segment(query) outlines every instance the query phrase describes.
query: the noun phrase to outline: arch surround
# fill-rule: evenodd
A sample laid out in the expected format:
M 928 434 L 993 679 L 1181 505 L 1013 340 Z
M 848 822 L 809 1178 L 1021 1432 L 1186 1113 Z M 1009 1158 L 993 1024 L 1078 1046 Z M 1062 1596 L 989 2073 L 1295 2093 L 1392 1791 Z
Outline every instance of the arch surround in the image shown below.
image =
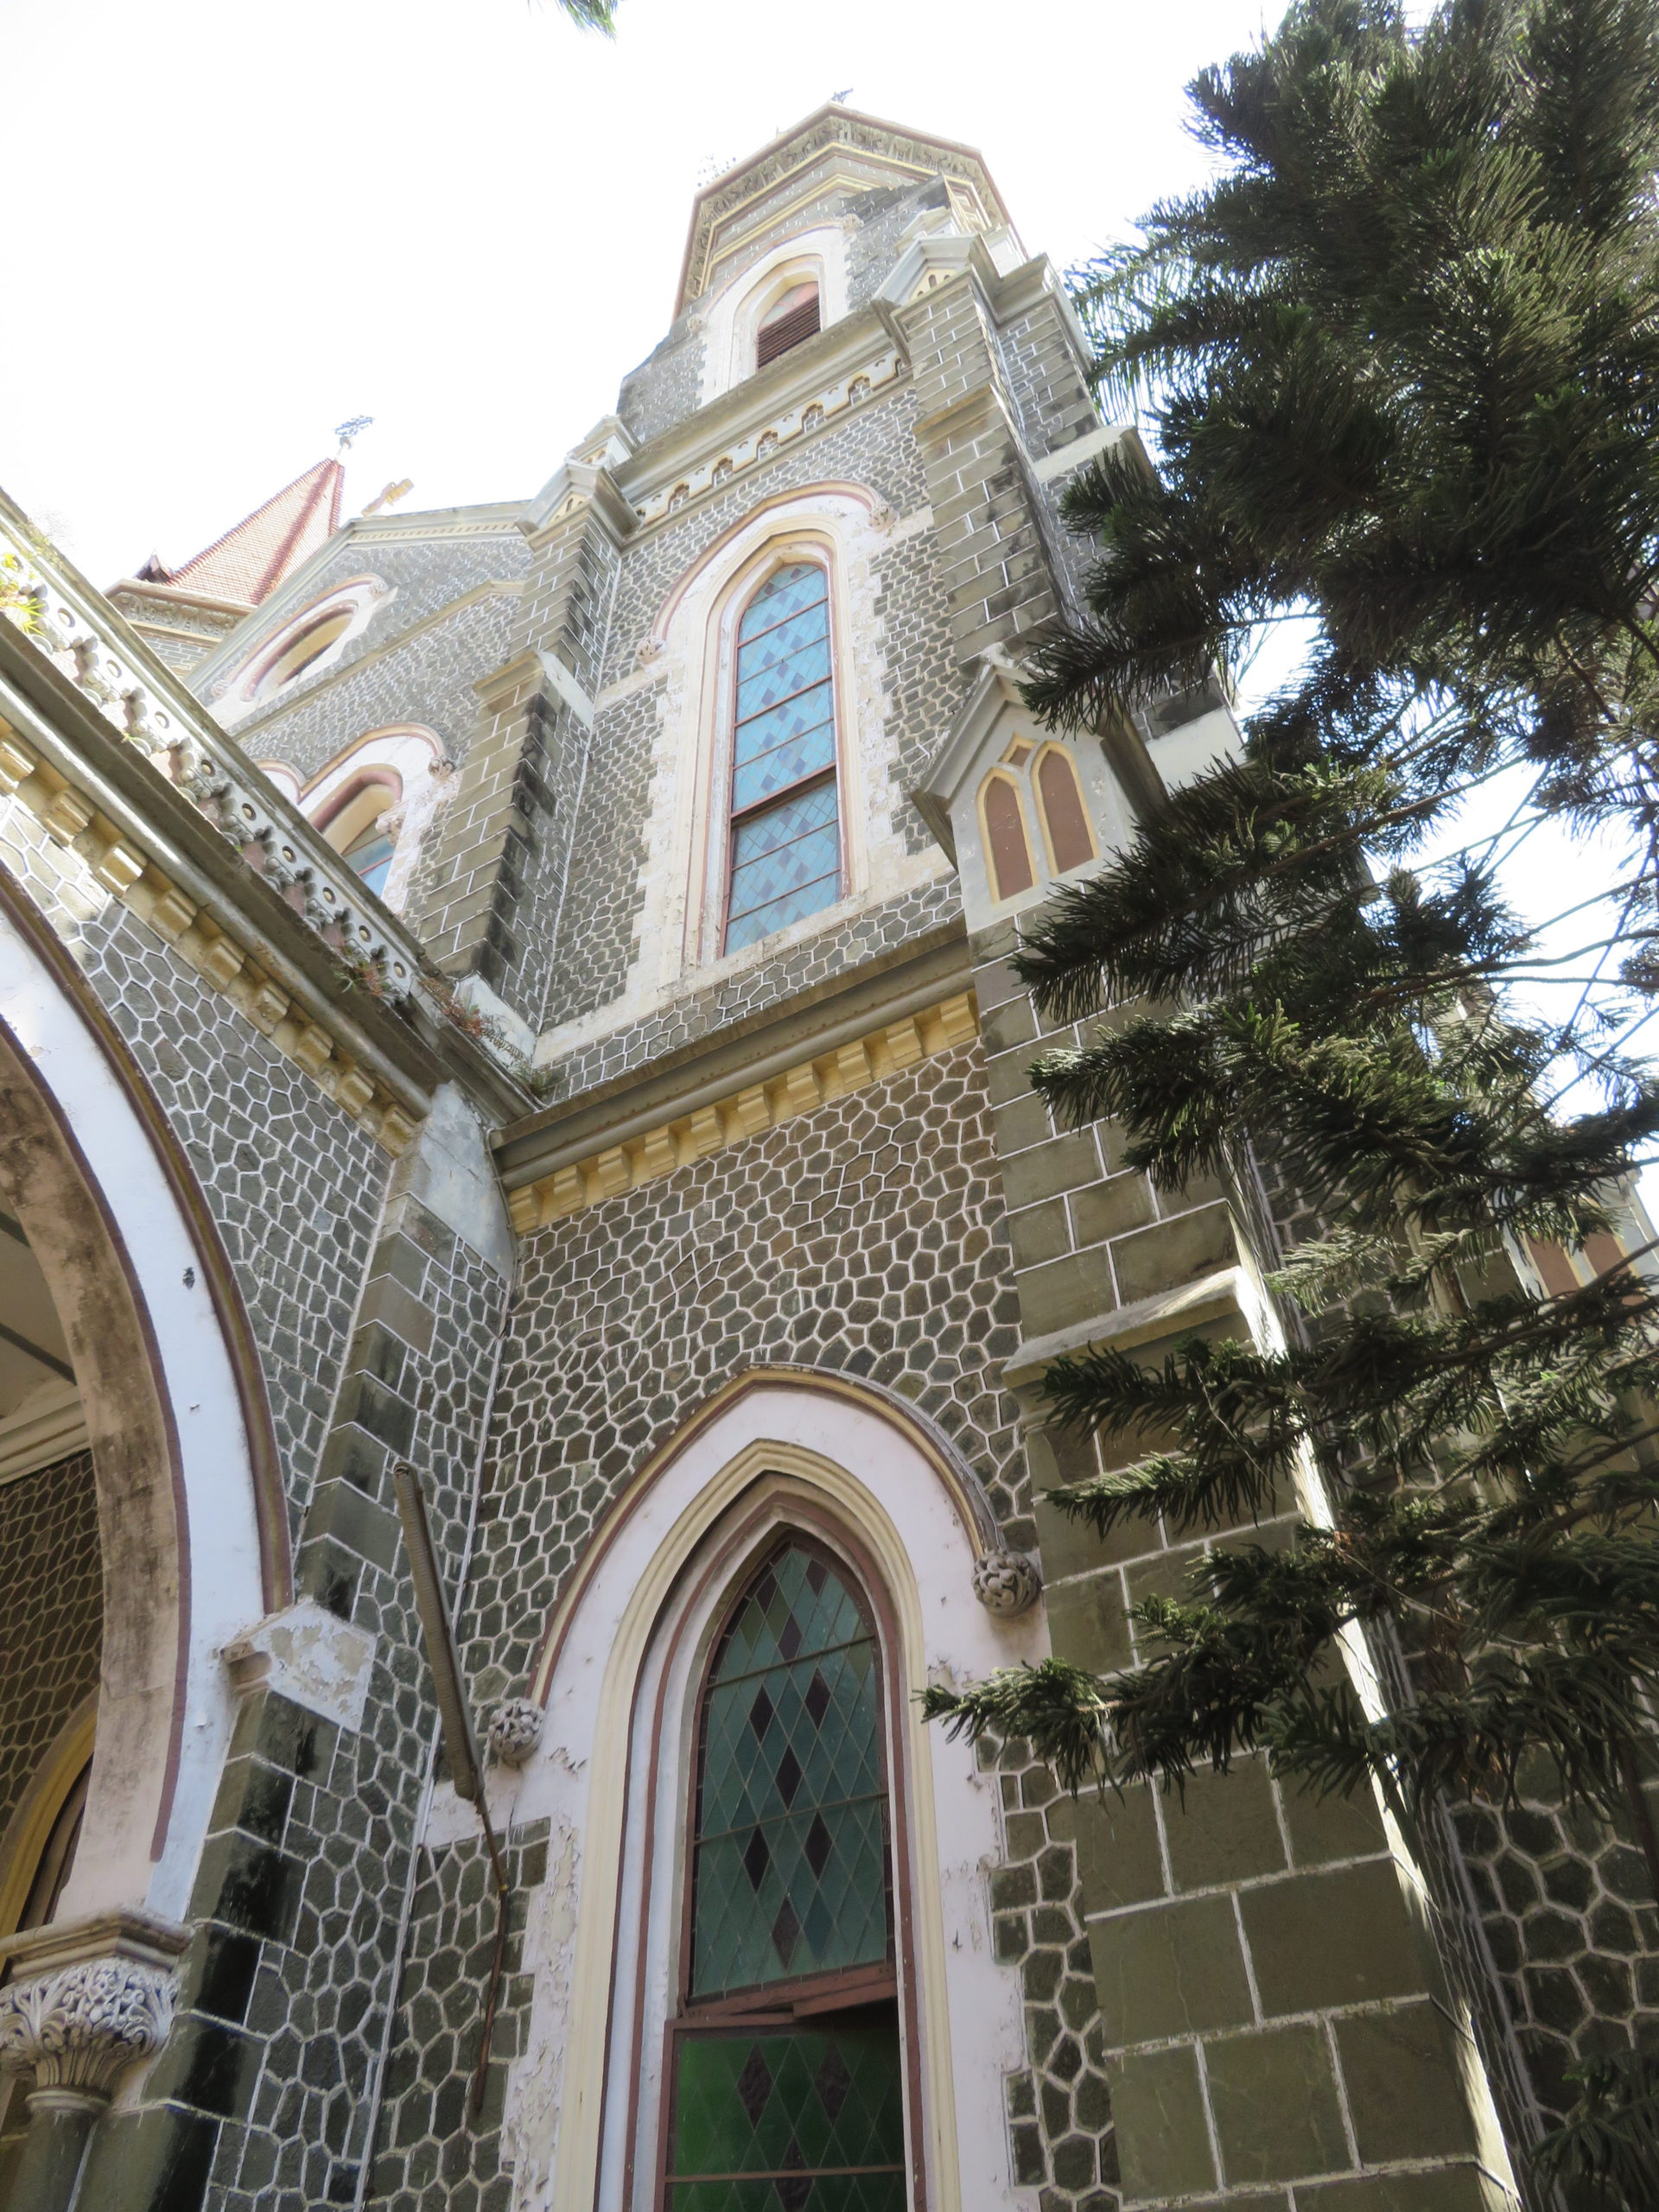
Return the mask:
M 0 1117 L 8 1135 L 0 1185 L 41 1263 L 59 1308 L 84 1407 L 97 1486 L 105 1581 L 103 1668 L 85 1827 L 58 1923 L 119 1910 L 176 1921 L 185 1912 L 234 1719 L 232 1696 L 220 1654 L 228 1640 L 291 1597 L 284 1503 L 256 1354 L 233 1277 L 186 1159 L 105 1015 L 62 948 L 10 897 L 0 898 Z
M 536 1685 L 547 1709 L 540 1747 L 515 1778 L 513 1821 L 550 1821 L 550 1878 L 533 1905 L 525 1958 L 537 1980 L 527 2049 L 513 2073 L 507 2123 L 517 2156 L 516 2202 L 570 2212 L 638 2212 L 651 2201 L 652 2098 L 636 2113 L 605 2082 L 628 2079 L 630 2048 L 659 2065 L 650 2030 L 666 2000 L 658 1965 L 662 1897 L 647 1898 L 645 1866 L 682 1815 L 690 1707 L 684 1690 L 746 1560 L 789 1527 L 808 1530 L 854 1561 L 884 1622 L 891 1775 L 904 1821 L 902 1878 L 911 1900 L 900 1992 L 913 2023 L 912 2160 L 925 2171 L 926 2212 L 957 2212 L 972 2204 L 1014 2203 L 1000 2099 L 1001 2075 L 1025 2063 L 1019 1979 L 993 1961 L 985 1870 L 1002 1852 L 995 1782 L 978 1775 L 971 1750 L 921 1726 L 915 1700 L 928 1678 L 964 1679 L 1046 1652 L 1041 1614 L 998 1620 L 975 1599 L 972 1569 L 990 1542 L 973 1483 L 919 1424 L 860 1385 L 773 1373 L 743 1378 L 716 1396 L 621 1498 L 553 1624 Z M 658 1730 L 650 1719 L 658 1703 L 675 1720 Z

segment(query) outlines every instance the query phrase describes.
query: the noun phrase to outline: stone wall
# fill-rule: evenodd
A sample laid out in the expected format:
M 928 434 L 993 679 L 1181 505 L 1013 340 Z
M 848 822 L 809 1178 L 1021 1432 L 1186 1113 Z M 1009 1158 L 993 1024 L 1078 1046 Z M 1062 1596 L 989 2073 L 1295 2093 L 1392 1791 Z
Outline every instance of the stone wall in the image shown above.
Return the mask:
M 91 1454 L 83 1451 L 0 1486 L 0 1839 L 35 1771 L 78 1707 L 98 1688 L 102 1636 L 102 1588 L 95 1481 Z
M 285 1480 L 291 1529 L 297 1534 L 305 1511 L 391 1163 L 383 1150 L 301 1070 L 127 910 L 111 902 L 84 931 L 80 950 L 89 980 L 133 1052 L 189 1156 L 236 1274 L 257 1344 Z
M 983 1483 L 1008 1544 L 1034 1542 L 1024 1452 L 1013 1403 L 995 1377 L 1014 1342 L 1007 1246 L 995 1175 L 982 1055 L 968 1044 L 667 1177 L 601 1204 L 527 1239 L 493 1421 L 463 1656 L 478 1707 L 521 1691 L 553 1605 L 605 1510 L 643 1461 L 712 1390 L 753 1366 L 804 1366 L 861 1378 L 906 1398 L 949 1436 Z M 1031 2063 L 1007 2085 L 1014 2171 L 1045 2185 L 1045 2212 L 1109 2206 L 1109 2125 L 1073 1852 L 1063 1813 L 1044 1821 L 1056 1793 L 1046 1774 L 1011 1749 L 999 1761 L 1009 1865 L 992 1878 L 1000 1957 L 1022 1977 Z M 395 2082 L 374 2170 L 375 2201 L 414 2212 L 456 2202 L 494 2208 L 489 2145 L 502 2110 L 494 2088 L 474 2163 L 448 2068 L 475 2053 L 476 1964 L 490 1927 L 480 1853 L 470 1845 L 441 1849 L 423 1875 L 407 1956 Z M 498 2066 L 514 2053 L 527 1994 L 511 1974 Z M 537 1878 L 544 1856 L 528 1831 L 514 1839 Z

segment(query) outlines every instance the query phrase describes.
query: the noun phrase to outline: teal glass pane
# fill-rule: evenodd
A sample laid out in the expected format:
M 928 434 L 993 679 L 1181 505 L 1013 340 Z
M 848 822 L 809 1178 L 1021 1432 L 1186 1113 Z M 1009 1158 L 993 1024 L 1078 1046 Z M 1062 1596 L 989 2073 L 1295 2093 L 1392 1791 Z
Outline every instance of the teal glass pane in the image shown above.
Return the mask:
M 774 1559 L 739 1605 L 718 1649 L 702 1715 L 693 1884 L 692 1996 L 698 1997 L 886 1960 L 891 1956 L 887 1802 L 879 1750 L 880 1682 L 874 1631 L 846 1585 L 819 1557 L 791 1546 Z
M 901 2066 L 896 2020 L 870 2024 L 772 2034 L 684 2035 L 677 2039 L 668 2202 L 683 2212 L 902 2212 L 906 2199 Z
M 733 834 L 733 866 L 728 912 L 727 950 L 735 950 L 834 901 L 839 893 L 839 834 L 836 785 L 831 779 L 735 823 Z

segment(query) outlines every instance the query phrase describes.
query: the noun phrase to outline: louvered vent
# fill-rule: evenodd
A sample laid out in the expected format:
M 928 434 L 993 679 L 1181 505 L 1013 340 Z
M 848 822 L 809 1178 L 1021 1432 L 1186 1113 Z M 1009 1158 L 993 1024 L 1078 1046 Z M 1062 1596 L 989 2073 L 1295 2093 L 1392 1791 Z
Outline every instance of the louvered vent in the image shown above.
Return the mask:
M 762 367 L 806 339 L 817 334 L 820 327 L 820 306 L 816 290 L 811 297 L 767 322 L 759 332 L 757 345 L 757 367 Z

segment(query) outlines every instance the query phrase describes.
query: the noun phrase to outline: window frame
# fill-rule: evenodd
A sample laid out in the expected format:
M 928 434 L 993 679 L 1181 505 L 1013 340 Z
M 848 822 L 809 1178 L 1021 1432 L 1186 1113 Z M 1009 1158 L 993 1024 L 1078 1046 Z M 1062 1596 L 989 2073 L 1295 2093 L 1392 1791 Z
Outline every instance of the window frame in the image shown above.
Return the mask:
M 729 667 L 725 672 L 716 772 L 723 780 L 721 814 L 724 846 L 720 868 L 715 959 L 735 958 L 789 930 L 827 913 L 849 896 L 850 874 L 848 833 L 840 655 L 837 644 L 839 616 L 835 563 L 824 550 L 810 542 L 776 550 L 758 573 L 750 575 L 731 601 Z M 824 575 L 825 641 L 829 661 L 833 758 L 830 765 L 738 810 L 734 806 L 743 620 L 754 601 L 784 569 L 804 565 L 817 566 Z M 728 944 L 739 823 L 754 819 L 792 797 L 801 797 L 826 782 L 833 782 L 836 798 L 836 882 L 834 895 L 821 906 L 734 948 Z
M 721 1594 L 704 1623 L 704 1643 L 684 1704 L 683 1760 L 673 1866 L 661 1871 L 646 1857 L 642 1898 L 647 1914 L 655 1885 L 664 1877 L 673 1884 L 673 1976 L 662 2034 L 652 2212 L 674 2212 L 671 2187 L 681 2037 L 696 2033 L 785 2032 L 876 2005 L 893 2008 L 899 2039 L 904 2118 L 904 2164 L 906 2212 L 926 2212 L 919 2024 L 916 2017 L 914 1942 L 907 1874 L 909 1842 L 903 1774 L 895 1770 L 894 1748 L 902 1741 L 893 1656 L 899 1648 L 896 1627 L 874 1567 L 841 1531 L 812 1528 L 817 1516 L 795 1509 L 770 1524 L 735 1563 L 725 1560 Z M 704 1718 L 716 1659 L 734 1617 L 771 1563 L 791 1548 L 819 1558 L 846 1586 L 871 1631 L 877 1672 L 874 1722 L 883 1792 L 889 1958 L 885 1961 L 777 1980 L 698 2001 L 690 1995 L 695 1909 L 695 1861 Z M 625 2174 L 625 2202 L 630 2202 L 639 2089 L 637 2070 L 630 2098 L 629 2151 Z

